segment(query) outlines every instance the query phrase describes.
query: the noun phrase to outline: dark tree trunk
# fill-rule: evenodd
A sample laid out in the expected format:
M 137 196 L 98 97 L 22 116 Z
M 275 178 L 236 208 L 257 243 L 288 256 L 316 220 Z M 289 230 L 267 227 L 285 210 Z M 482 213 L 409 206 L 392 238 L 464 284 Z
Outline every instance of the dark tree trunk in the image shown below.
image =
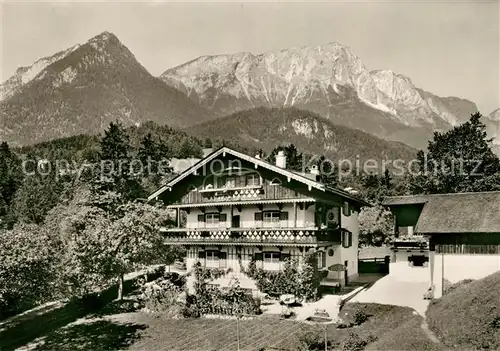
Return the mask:
M 120 273 L 119 283 L 118 290 L 118 294 L 117 299 L 118 301 L 122 301 L 123 299 L 123 292 L 124 278 L 124 274 L 122 273 Z

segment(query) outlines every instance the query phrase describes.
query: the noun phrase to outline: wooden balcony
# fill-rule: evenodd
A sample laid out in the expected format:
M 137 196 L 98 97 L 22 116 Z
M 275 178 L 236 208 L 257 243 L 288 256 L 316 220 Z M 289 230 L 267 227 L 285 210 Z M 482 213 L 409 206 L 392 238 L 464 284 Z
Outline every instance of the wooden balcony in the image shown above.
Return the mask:
M 164 234 L 166 244 L 170 244 L 187 245 L 191 244 L 208 245 L 242 245 L 246 246 L 259 245 L 296 246 L 324 246 L 332 244 L 340 244 L 342 236 L 341 234 L 342 230 L 338 230 L 301 228 L 284 228 L 280 229 L 258 228 L 239 228 L 213 229 L 170 228 L 162 230 Z
M 241 201 L 256 201 L 292 199 L 300 200 L 308 197 L 292 189 L 287 188 L 281 185 L 271 185 L 269 181 L 267 181 L 263 184 L 259 185 L 253 185 L 237 187 L 228 187 L 206 188 L 195 191 L 191 191 L 185 195 L 178 201 L 171 204 L 174 205 L 201 204 L 208 203 L 230 202 Z
M 316 230 L 318 229 L 313 221 L 299 222 L 299 228 L 294 220 L 282 220 L 271 222 L 259 220 L 254 220 L 242 223 L 241 227 L 232 229 L 253 230 L 274 230 L 279 229 L 294 230 L 298 229 L 305 230 Z M 195 222 L 194 225 L 188 228 L 173 228 L 163 229 L 163 231 L 175 232 L 191 230 L 207 230 L 212 231 L 223 230 L 227 230 L 231 229 L 231 224 L 229 220 L 222 222 L 215 223 L 199 222 Z
M 392 241 L 392 248 L 397 250 L 398 249 L 405 249 L 409 250 L 414 249 L 429 250 L 429 241 L 426 237 L 418 235 L 414 235 L 412 236 L 404 236 L 396 238 Z

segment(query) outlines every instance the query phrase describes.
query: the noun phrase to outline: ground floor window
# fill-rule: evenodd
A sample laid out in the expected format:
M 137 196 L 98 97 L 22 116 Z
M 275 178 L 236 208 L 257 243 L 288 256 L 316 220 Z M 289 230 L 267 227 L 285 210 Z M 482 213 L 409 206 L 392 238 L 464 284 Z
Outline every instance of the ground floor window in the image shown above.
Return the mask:
M 264 252 L 263 256 L 264 262 L 269 263 L 279 263 L 280 261 L 280 253 L 278 252 Z
M 410 255 L 412 256 L 408 256 L 408 260 L 412 266 L 421 267 L 423 267 L 425 264 L 430 259 L 424 255 Z
M 215 261 L 219 260 L 219 252 L 217 251 L 206 251 L 206 260 L 209 261 Z
M 204 251 L 200 251 L 198 256 L 203 266 L 203 264 L 207 267 L 218 268 L 225 268 L 227 265 L 227 252 L 225 252 L 214 250 L 208 250 Z

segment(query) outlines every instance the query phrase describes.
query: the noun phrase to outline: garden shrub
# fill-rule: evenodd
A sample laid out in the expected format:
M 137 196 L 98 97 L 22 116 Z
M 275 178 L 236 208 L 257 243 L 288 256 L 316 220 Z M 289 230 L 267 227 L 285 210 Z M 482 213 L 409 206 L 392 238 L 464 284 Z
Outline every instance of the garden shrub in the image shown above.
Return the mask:
M 213 268 L 208 268 L 201 266 L 200 262 L 197 262 L 193 268 L 193 272 L 195 280 L 194 287 L 196 294 L 198 294 L 198 290 L 202 289 L 206 286 L 207 282 L 214 280 L 227 274 L 231 271 L 231 269 Z
M 255 281 L 257 286 L 261 292 L 270 296 L 276 298 L 284 294 L 294 294 L 297 298 L 309 301 L 316 301 L 319 297 L 319 289 L 321 278 L 321 274 L 317 268 L 316 256 L 312 254 L 307 254 L 301 267 L 299 268 L 297 259 L 288 259 L 284 261 L 284 267 L 282 271 L 267 271 L 256 267 L 256 262 L 254 258 L 250 261 L 248 268 L 244 269 L 240 263 L 242 270 L 247 275 Z
M 167 273 L 164 276 L 153 281 L 144 283 L 141 287 L 141 300 L 145 309 L 152 312 L 161 313 L 174 318 L 181 316 L 183 313 L 184 304 L 181 299 L 184 288 L 185 280 L 181 277 Z
M 342 341 L 341 346 L 341 350 L 344 351 L 362 351 L 368 343 L 368 340 L 361 338 L 357 333 L 351 332 L 350 332 L 347 338 Z
M 315 331 L 313 332 L 307 332 L 303 333 L 298 336 L 299 342 L 299 350 L 310 351 L 321 351 L 325 349 L 324 334 L 320 332 Z M 329 350 L 339 345 L 333 345 L 332 340 L 327 340 L 327 346 Z
M 368 316 L 364 310 L 359 308 L 357 309 L 356 309 L 353 315 L 353 319 L 354 325 L 360 325 L 365 322 L 368 318 Z
M 188 312 L 184 313 L 197 316 L 209 314 L 228 315 L 239 315 L 243 314 L 250 315 L 255 315 L 260 313 L 260 301 L 254 298 L 243 289 L 236 285 L 224 290 L 217 288 L 207 288 L 206 286 L 198 290 L 193 302 L 187 304 Z
M 195 287 L 196 295 L 190 296 L 186 299 L 186 306 L 183 315 L 187 317 L 196 317 L 207 314 L 236 315 L 244 314 L 253 315 L 260 313 L 260 301 L 254 298 L 244 289 L 240 287 L 237 281 L 224 290 L 217 287 L 209 287 L 207 283 L 227 273 L 228 272 L 220 269 L 207 269 L 198 264 L 194 268 L 195 280 Z

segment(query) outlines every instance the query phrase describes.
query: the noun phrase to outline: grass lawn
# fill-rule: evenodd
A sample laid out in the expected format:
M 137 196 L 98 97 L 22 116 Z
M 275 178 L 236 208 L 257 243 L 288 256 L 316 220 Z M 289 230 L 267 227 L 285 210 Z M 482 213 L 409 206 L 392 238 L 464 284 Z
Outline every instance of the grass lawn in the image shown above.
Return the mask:
M 372 304 L 360 304 L 355 303 L 346 305 L 342 312 L 342 317 L 346 320 L 350 319 L 356 310 L 363 309 L 369 317 L 367 321 L 356 327 L 340 329 L 333 325 L 328 327 L 328 336 L 331 343 L 337 348 L 348 338 L 350 333 L 355 333 L 363 339 L 371 337 L 377 337 L 376 341 L 367 345 L 367 349 L 374 350 L 443 350 L 442 346 L 431 341 L 421 328 L 422 317 L 414 314 L 412 309 L 395 306 Z M 131 350 L 233 350 L 237 349 L 236 320 L 213 320 L 209 319 L 177 320 L 158 318 L 140 313 L 134 313 L 115 317 L 122 322 L 144 325 L 149 327 L 141 333 L 141 338 L 130 347 Z M 240 321 L 240 348 L 244 350 L 297 350 L 300 343 L 299 336 L 305 332 L 316 332 L 323 336 L 323 330 L 321 326 L 313 326 L 291 321 L 268 318 L 259 318 L 254 320 Z
M 131 350 L 211 350 L 237 350 L 237 331 L 236 320 L 199 319 L 191 320 L 168 320 L 141 315 L 132 317 L 135 323 L 145 323 L 149 327 L 143 334 L 140 340 L 131 346 Z M 261 318 L 257 319 L 240 321 L 240 349 L 249 350 L 272 349 L 295 350 L 299 342 L 298 335 L 303 332 L 312 330 L 314 327 L 301 323 L 269 318 Z
M 427 311 L 427 317 L 430 327 L 446 346 L 463 350 L 481 349 L 500 350 L 500 271 L 487 277 L 458 287 L 441 298 L 431 303 Z
M 388 350 L 411 351 L 436 351 L 446 349 L 441 344 L 431 341 L 422 329 L 421 326 L 423 317 L 419 316 L 414 316 L 401 324 L 394 329 L 388 331 L 377 340 L 367 346 L 366 350 Z
M 81 350 L 237 350 L 237 335 L 236 320 L 228 319 L 186 319 L 176 320 L 134 311 L 131 301 L 119 304 L 115 302 L 107 305 L 100 311 L 85 315 L 71 306 L 63 306 L 51 310 L 28 314 L 0 325 L 0 350 Z M 335 325 L 328 326 L 328 336 L 331 343 L 337 350 L 353 332 L 363 339 L 377 339 L 367 345 L 367 349 L 376 350 L 441 350 L 440 345 L 432 342 L 423 331 L 421 326 L 422 319 L 409 308 L 385 305 L 348 303 L 340 313 L 345 321 L 352 319 L 355 311 L 362 309 L 369 318 L 360 325 L 339 330 Z M 323 327 L 309 325 L 297 322 L 262 316 L 256 319 L 240 321 L 240 350 L 297 350 L 300 345 L 299 336 L 306 332 L 323 334 Z

